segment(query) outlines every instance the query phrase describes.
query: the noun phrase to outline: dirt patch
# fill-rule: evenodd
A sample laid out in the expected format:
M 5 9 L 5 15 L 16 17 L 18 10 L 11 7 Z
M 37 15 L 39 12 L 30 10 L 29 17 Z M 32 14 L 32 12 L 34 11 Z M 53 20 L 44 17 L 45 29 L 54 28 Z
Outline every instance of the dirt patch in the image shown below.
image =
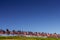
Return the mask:
M 18 40 L 16 39 L 0 39 L 3 40 Z

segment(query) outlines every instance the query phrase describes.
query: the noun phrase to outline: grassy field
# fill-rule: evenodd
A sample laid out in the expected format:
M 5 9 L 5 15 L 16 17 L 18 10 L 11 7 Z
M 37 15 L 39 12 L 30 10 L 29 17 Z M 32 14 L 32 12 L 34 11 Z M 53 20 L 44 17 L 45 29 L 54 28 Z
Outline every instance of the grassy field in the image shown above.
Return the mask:
M 12 37 L 13 36 L 6 37 L 2 37 L 4 36 L 0 37 L 0 40 L 60 40 L 60 38 L 56 39 L 58 38 L 44 38 L 32 37 L 18 37 L 16 36 Z

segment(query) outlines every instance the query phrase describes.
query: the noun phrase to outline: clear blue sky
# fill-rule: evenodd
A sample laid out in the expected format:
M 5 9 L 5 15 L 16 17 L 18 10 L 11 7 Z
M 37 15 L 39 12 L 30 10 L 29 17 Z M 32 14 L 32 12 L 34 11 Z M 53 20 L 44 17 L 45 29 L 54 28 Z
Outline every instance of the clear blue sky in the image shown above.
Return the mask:
M 10 30 L 14 30 L 12 29 L 19 30 L 30 31 L 37 32 L 35 31 L 40 32 L 48 32 L 52 33 L 57 32 L 55 33 L 60 33 L 60 1 L 58 0 L 0 0 L 0 30 L 1 28 L 5 30 L 6 29 L 8 28 Z

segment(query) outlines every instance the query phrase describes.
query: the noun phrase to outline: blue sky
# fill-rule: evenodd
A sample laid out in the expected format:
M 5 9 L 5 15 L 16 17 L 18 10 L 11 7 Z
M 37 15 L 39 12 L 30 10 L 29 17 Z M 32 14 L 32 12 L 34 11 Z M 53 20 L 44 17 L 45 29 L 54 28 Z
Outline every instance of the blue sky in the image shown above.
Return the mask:
M 60 29 L 59 31 L 60 27 L 60 1 L 58 0 L 0 0 L 0 29 L 2 29 L 6 30 L 8 28 L 10 30 L 14 30 L 12 29 L 19 30 L 30 31 L 37 32 L 35 31 L 40 32 L 46 32 L 49 33 L 47 32 L 51 33 L 55 33 L 53 32 L 60 33 Z

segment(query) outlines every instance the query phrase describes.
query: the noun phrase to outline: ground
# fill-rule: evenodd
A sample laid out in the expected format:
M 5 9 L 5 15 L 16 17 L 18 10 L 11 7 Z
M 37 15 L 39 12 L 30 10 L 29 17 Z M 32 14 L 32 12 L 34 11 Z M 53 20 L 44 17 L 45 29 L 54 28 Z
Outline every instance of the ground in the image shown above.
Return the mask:
M 34 37 L 36 38 L 32 37 L 20 37 L 16 36 L 12 37 L 13 36 L 5 37 L 1 36 L 0 39 L 1 40 L 60 40 L 60 38 L 56 39 L 58 38 L 42 38 Z

